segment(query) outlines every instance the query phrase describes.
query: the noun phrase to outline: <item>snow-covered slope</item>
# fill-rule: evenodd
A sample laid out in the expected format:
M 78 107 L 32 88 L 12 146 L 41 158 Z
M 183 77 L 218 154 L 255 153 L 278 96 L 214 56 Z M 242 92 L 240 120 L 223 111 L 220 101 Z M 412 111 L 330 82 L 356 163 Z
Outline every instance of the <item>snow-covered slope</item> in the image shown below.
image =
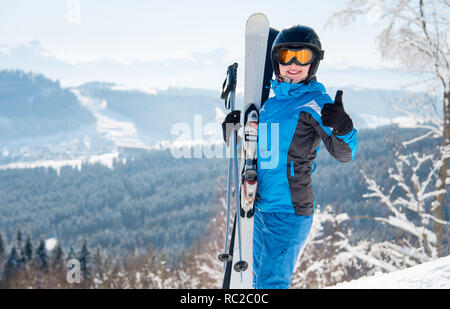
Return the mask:
M 371 277 L 365 277 L 349 282 L 342 283 L 330 288 L 335 289 L 445 289 L 450 288 L 450 256 L 442 258 L 406 269 L 385 274 L 378 274 Z

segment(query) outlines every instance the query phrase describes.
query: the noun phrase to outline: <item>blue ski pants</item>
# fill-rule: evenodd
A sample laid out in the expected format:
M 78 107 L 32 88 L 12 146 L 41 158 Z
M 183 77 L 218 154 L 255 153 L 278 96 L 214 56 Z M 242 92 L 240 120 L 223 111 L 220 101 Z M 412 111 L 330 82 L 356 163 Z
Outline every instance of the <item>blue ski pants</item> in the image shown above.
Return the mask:
M 308 236 L 312 226 L 313 216 L 303 216 L 287 213 L 278 213 L 274 212 L 264 213 L 255 208 L 254 223 L 253 252 L 253 268 L 254 272 L 253 283 L 253 287 L 257 289 L 289 289 L 291 278 L 301 248 L 305 242 Z

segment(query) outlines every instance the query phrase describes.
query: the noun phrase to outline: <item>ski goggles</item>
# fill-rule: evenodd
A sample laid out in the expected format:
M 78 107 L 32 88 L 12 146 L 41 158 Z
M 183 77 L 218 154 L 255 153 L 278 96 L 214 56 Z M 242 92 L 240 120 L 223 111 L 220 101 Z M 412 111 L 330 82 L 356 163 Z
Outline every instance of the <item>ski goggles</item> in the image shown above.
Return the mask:
M 314 54 L 311 49 L 307 48 L 296 49 L 286 48 L 282 48 L 278 51 L 277 56 L 278 62 L 282 65 L 289 65 L 295 62 L 297 64 L 303 66 L 310 64 L 314 59 Z

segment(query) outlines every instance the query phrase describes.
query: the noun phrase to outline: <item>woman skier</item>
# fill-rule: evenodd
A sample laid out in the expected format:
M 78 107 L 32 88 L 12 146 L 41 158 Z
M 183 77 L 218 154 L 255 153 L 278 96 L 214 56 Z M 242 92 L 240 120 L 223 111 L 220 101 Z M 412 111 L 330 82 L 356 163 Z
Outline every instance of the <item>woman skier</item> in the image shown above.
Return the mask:
M 324 54 L 319 38 L 313 29 L 305 26 L 298 25 L 281 31 L 276 38 L 272 46 L 271 55 L 275 77 L 271 82 L 275 96 L 268 99 L 260 110 L 258 136 L 258 167 L 257 172 L 258 186 L 255 207 L 253 251 L 254 289 L 289 288 L 292 275 L 300 250 L 308 236 L 312 224 L 315 205 L 311 176 L 317 166 L 314 161 L 321 141 L 332 156 L 340 162 L 347 162 L 353 160 L 357 149 L 357 132 L 351 119 L 343 107 L 341 90 L 337 91 L 334 102 L 330 97 L 321 83 L 317 82 L 315 74 Z

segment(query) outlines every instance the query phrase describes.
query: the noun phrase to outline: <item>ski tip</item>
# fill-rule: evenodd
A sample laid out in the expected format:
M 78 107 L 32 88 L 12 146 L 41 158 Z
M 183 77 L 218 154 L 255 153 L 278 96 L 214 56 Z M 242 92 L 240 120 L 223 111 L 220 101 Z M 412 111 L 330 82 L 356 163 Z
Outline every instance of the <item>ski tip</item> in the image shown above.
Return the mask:
M 251 14 L 247 21 L 248 22 L 263 21 L 268 23 L 269 22 L 267 16 L 263 13 L 257 12 L 252 14 Z

